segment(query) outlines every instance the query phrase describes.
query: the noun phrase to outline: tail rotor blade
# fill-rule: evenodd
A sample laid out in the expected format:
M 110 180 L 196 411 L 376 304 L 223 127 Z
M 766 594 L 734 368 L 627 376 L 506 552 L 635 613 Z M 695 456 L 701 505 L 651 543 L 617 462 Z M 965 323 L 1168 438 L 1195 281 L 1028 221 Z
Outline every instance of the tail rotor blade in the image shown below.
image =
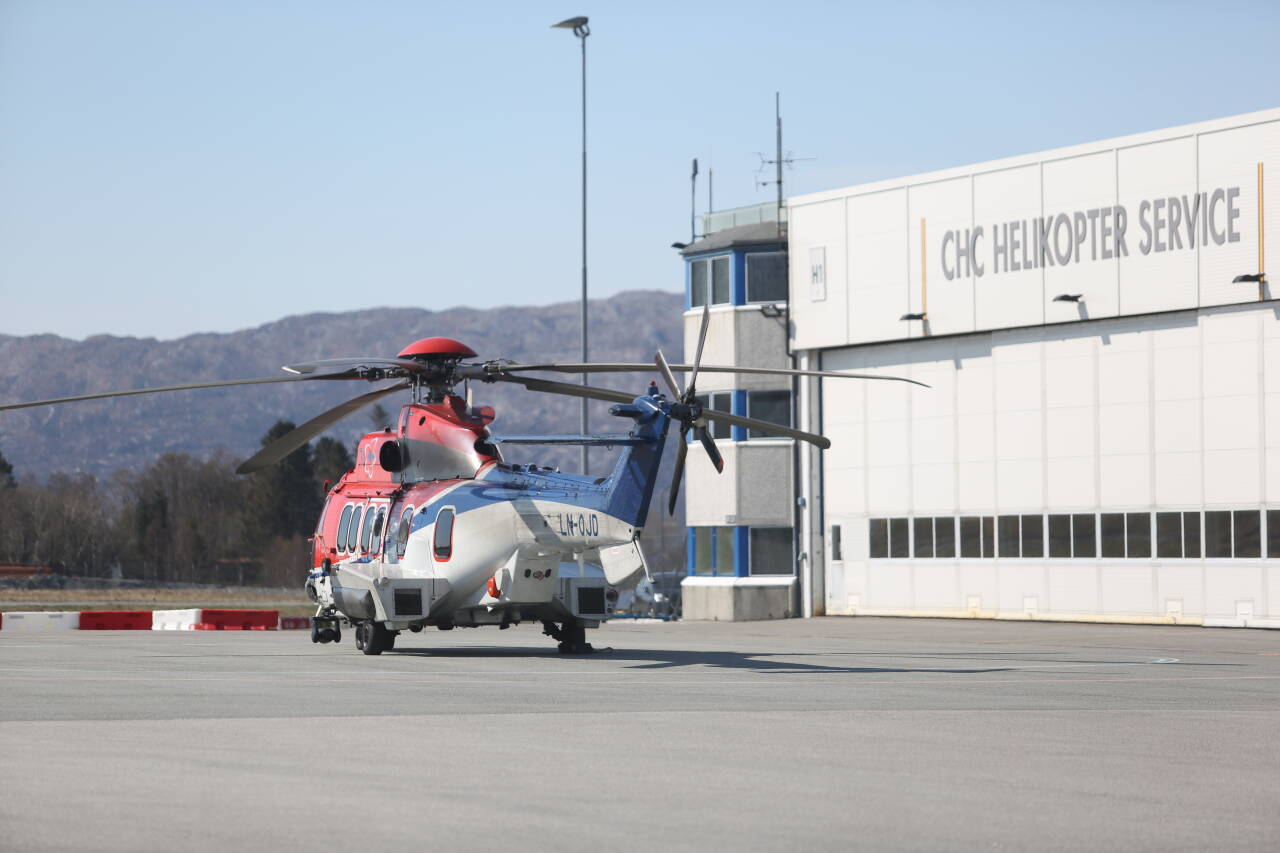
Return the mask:
M 703 352 L 706 337 L 709 325 L 709 306 L 704 304 L 704 309 L 702 317 L 695 357 L 685 395 L 691 400 L 695 393 L 697 375 Z
M 664 378 L 672 392 L 674 400 L 681 400 L 683 393 L 672 372 L 660 348 L 656 351 L 654 361 L 660 372 Z
M 724 462 L 713 438 L 705 425 L 695 426 L 695 434 L 701 443 L 707 454 L 708 458 L 716 469 L 718 473 L 722 473 L 724 468 Z
M 831 445 L 830 440 L 821 435 L 792 428 L 753 418 L 735 415 L 717 410 L 704 409 L 701 416 L 708 420 L 722 422 L 742 427 L 769 435 L 800 439 L 822 449 L 828 449 Z
M 669 515 L 673 515 L 677 504 L 687 453 L 687 444 L 683 428 L 680 432 L 676 460 L 669 494 L 668 509 Z

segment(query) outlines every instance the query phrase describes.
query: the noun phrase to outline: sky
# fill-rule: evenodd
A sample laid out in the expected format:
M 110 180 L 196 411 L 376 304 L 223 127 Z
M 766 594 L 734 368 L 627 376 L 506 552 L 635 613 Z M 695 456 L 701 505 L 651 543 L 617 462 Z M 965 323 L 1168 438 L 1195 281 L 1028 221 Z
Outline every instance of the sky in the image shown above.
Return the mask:
M 573 34 L 549 26 L 572 15 L 588 15 L 589 289 L 594 298 L 634 289 L 680 289 L 684 272 L 671 242 L 689 239 L 689 160 L 713 171 L 716 209 L 769 201 L 775 190 L 757 186 L 760 152 L 773 156 L 775 91 L 781 93 L 786 151 L 798 159 L 784 177 L 791 196 L 1280 106 L 1275 47 L 1280 30 L 1280 3 L 1270 2 L 722 2 L 491 2 L 483 5 L 399 0 L 0 0 L 0 334 L 177 336 L 242 329 L 301 313 L 393 306 L 436 308 L 558 303 L 580 297 L 581 54 Z M 707 182 L 700 177 L 698 208 L 707 209 Z

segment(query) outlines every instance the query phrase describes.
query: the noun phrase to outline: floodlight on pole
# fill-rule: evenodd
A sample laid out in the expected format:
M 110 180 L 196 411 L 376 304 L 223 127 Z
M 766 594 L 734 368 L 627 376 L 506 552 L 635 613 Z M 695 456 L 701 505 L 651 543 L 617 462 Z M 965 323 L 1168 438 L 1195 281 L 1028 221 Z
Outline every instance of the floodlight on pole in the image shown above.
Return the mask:
M 581 358 L 583 363 L 588 362 L 588 306 L 587 302 L 588 284 L 587 243 L 587 119 L 586 102 L 587 82 L 586 39 L 590 32 L 587 16 L 575 16 L 554 24 L 552 28 L 570 29 L 580 41 L 582 61 L 581 86 L 582 92 L 582 175 L 581 180 L 582 200 L 581 204 L 582 260 L 581 331 Z M 581 402 L 581 434 L 588 434 L 588 400 L 584 397 Z M 584 445 L 581 449 L 581 466 L 583 475 L 588 473 L 588 448 Z M 588 380 L 587 374 L 582 374 L 582 384 L 587 386 Z

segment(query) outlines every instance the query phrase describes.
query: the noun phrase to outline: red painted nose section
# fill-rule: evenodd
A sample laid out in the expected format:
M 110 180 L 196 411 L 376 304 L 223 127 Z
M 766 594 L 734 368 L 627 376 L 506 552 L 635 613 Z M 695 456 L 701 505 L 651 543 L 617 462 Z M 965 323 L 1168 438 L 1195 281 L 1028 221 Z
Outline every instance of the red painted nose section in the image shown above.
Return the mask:
M 427 337 L 414 342 L 399 353 L 399 358 L 408 358 L 416 356 L 435 356 L 476 357 L 477 353 L 461 342 L 451 338 L 443 337 Z

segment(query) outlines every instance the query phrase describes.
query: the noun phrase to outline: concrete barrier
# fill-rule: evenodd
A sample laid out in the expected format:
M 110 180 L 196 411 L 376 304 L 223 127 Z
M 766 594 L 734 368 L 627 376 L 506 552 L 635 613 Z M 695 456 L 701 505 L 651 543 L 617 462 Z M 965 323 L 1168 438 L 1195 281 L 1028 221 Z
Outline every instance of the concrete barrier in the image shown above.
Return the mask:
M 157 610 L 152 613 L 152 630 L 194 630 L 197 623 L 201 621 L 201 609 L 183 609 L 181 610 Z
M 2 627 L 4 631 L 43 632 L 79 629 L 80 611 L 41 611 L 23 612 L 5 612 Z
M 279 612 L 274 610 L 226 609 L 204 609 L 194 628 L 198 630 L 277 630 L 279 623 Z
M 0 614 L 0 630 L 15 631 L 95 630 L 278 630 L 282 621 L 277 610 L 237 609 L 182 609 L 149 611 L 18 611 Z M 286 620 L 289 628 L 306 628 L 310 625 L 306 618 Z
M 79 630 L 150 630 L 153 626 L 153 613 L 149 611 L 79 611 Z

